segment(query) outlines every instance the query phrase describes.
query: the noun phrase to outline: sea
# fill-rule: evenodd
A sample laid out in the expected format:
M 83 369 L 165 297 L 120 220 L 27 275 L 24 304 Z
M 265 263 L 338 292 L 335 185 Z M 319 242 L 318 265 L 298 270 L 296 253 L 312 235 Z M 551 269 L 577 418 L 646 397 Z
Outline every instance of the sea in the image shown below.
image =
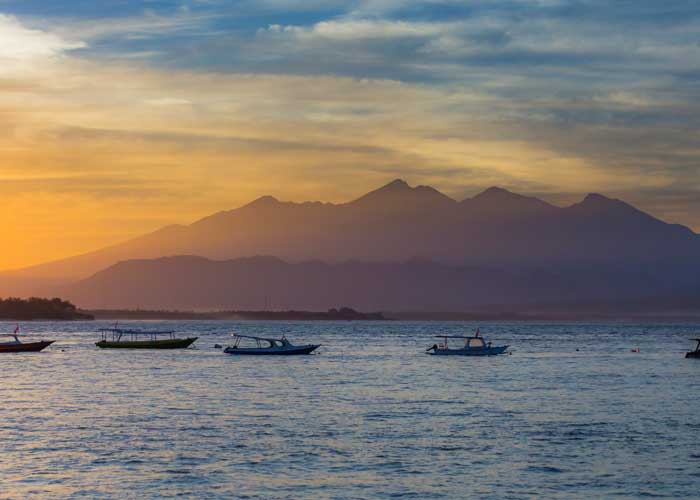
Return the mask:
M 27 338 L 57 341 L 42 353 L 0 354 L 0 498 L 5 499 L 445 499 L 490 498 L 499 499 L 700 498 L 700 361 L 683 357 L 695 345 L 688 339 L 700 336 L 700 324 L 432 322 L 298 322 L 210 321 L 120 322 L 121 327 L 174 330 L 183 336 L 199 336 L 192 349 L 167 351 L 99 350 L 97 329 L 114 323 L 98 322 L 38 322 L 21 325 Z M 229 356 L 213 346 L 230 343 L 229 333 L 286 337 L 296 344 L 319 343 L 323 346 L 312 356 L 270 358 Z M 436 357 L 424 353 L 438 335 L 472 334 L 476 328 L 495 345 L 510 344 L 511 355 L 484 358 Z M 15 323 L 2 323 L 0 330 L 11 333 Z

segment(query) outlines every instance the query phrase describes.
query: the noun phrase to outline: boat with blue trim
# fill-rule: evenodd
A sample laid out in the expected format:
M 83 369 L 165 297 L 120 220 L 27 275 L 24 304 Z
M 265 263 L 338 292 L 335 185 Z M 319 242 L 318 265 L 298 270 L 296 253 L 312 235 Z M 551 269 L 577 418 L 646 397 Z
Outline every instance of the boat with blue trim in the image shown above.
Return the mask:
M 472 336 L 440 335 L 436 337 L 442 339 L 442 343 L 433 345 L 425 351 L 432 355 L 443 356 L 493 356 L 507 353 L 508 345 L 497 346 L 493 346 L 491 342 L 486 342 L 480 333 L 477 329 L 476 335 Z M 454 348 L 449 348 L 448 339 L 459 339 L 464 342 L 462 346 Z
M 310 354 L 318 348 L 321 344 L 293 345 L 284 335 L 280 339 L 233 334 L 234 342 L 232 345 L 225 348 L 223 352 L 232 355 L 299 355 Z M 249 346 L 241 342 L 252 341 L 253 345 Z

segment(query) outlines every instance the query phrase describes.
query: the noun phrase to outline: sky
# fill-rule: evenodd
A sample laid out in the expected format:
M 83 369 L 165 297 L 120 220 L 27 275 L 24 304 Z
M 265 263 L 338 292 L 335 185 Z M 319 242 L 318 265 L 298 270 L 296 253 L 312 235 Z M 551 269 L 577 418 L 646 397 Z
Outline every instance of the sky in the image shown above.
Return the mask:
M 700 2 L 676 0 L 473 0 L 372 0 L 347 2 L 316 0 L 204 0 L 174 1 L 0 0 L 0 195 L 5 208 L 0 213 L 4 239 L 0 269 L 15 268 L 94 250 L 173 223 L 188 223 L 216 211 L 230 209 L 267 194 L 286 200 L 347 201 L 400 176 L 412 184 L 430 184 L 458 200 L 495 185 L 562 205 L 577 201 L 590 191 L 621 198 L 668 221 L 700 230 Z

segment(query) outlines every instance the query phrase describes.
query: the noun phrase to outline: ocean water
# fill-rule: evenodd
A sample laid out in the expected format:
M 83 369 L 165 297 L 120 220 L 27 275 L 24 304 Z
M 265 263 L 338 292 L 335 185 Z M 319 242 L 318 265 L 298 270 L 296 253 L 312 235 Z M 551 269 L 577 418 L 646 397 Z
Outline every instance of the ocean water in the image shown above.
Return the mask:
M 199 335 L 195 349 L 168 351 L 125 351 L 97 349 L 95 329 L 107 323 L 30 323 L 23 328 L 34 337 L 58 341 L 41 354 L 0 354 L 0 498 L 146 499 L 151 498 L 345 499 L 580 498 L 700 498 L 700 404 L 697 398 L 700 361 L 683 359 L 700 325 L 480 323 L 486 339 L 512 345 L 513 355 L 490 358 L 431 357 L 423 353 L 435 334 L 471 333 L 476 325 L 468 323 L 347 322 L 132 322 L 132 327 L 172 328 L 185 335 Z M 231 328 L 242 334 L 285 335 L 295 343 L 322 342 L 318 355 L 283 358 L 236 358 L 213 348 L 214 343 L 226 343 Z M 0 324 L 2 330 L 11 331 L 15 324 Z

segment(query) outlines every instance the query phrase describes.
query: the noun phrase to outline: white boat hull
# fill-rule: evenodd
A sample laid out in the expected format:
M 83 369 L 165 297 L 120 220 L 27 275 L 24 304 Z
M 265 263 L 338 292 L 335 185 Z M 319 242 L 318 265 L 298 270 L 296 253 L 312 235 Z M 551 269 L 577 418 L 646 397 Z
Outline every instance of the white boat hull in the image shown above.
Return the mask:
M 429 354 L 437 356 L 491 356 L 505 354 L 507 349 L 510 346 L 496 346 L 494 347 L 473 348 L 451 349 L 433 349 L 429 351 Z

